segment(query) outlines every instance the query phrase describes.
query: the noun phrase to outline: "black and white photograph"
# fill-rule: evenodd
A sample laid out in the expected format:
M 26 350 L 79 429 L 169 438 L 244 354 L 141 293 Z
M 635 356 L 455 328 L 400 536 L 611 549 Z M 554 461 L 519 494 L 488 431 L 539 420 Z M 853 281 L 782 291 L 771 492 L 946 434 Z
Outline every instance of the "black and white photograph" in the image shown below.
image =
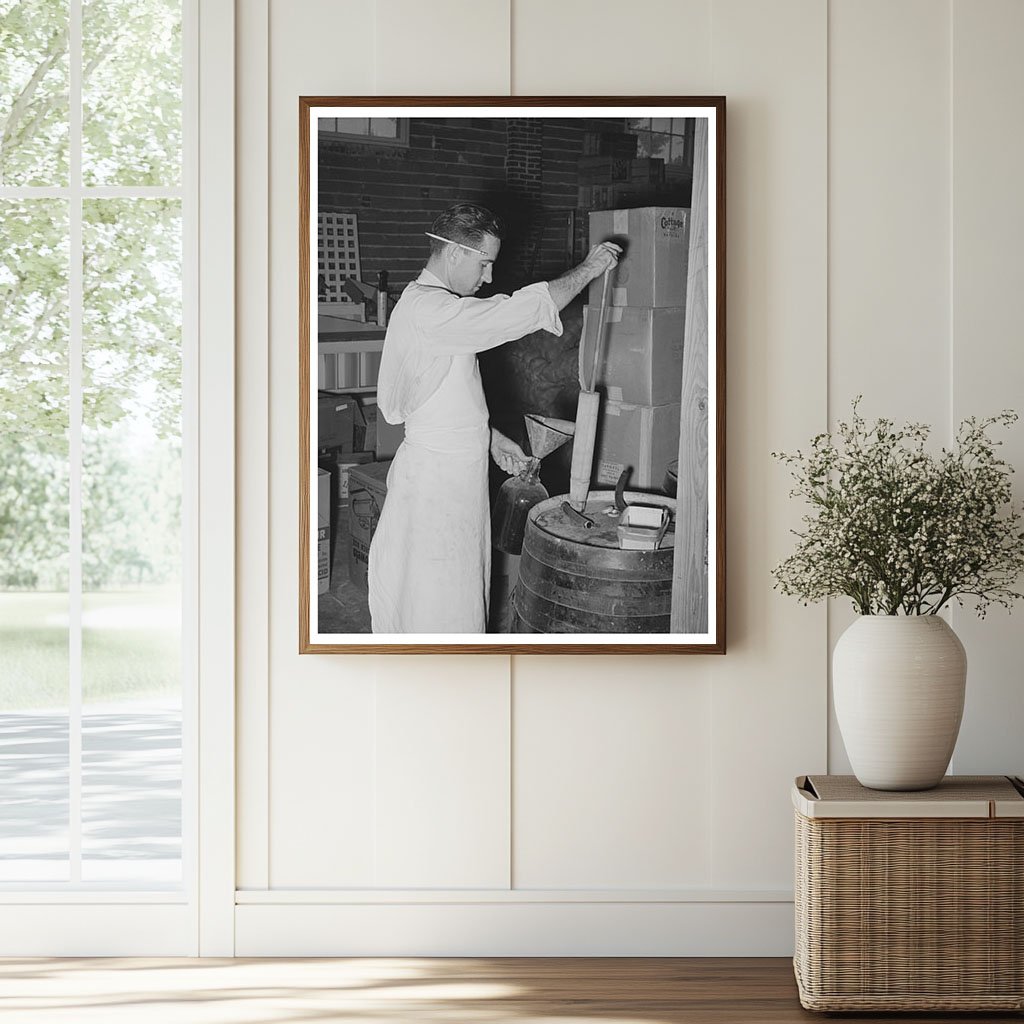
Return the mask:
M 303 97 L 300 101 L 300 651 L 326 653 L 465 651 L 722 653 L 724 649 L 724 99 L 388 99 Z

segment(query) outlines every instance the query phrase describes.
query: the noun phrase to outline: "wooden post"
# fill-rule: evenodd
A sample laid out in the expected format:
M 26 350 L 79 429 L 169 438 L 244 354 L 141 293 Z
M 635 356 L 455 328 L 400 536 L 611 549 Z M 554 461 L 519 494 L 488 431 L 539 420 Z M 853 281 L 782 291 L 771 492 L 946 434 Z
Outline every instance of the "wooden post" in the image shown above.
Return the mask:
M 696 124 L 683 355 L 683 369 L 672 600 L 671 629 L 673 633 L 705 633 L 708 627 L 708 491 L 711 469 L 708 459 L 708 201 L 708 119 L 698 117 Z
M 597 392 L 584 390 L 579 395 L 572 453 L 570 477 L 570 502 L 577 511 L 581 511 L 585 508 L 592 475 L 596 433 L 600 407 L 600 396 Z

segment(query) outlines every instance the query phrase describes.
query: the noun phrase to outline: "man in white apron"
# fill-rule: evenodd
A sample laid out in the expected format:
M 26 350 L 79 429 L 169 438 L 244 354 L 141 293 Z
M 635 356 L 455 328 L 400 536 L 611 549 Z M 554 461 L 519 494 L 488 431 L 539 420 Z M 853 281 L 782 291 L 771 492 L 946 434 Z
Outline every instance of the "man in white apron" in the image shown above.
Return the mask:
M 491 268 L 499 253 L 503 229 L 497 218 L 483 207 L 458 203 L 435 220 L 430 231 L 430 257 L 420 276 L 405 289 L 389 320 L 378 380 L 378 411 L 390 424 L 405 423 L 405 435 L 388 475 L 386 500 L 370 546 L 368 568 L 369 604 L 373 633 L 484 633 L 490 574 L 490 530 L 487 463 L 488 451 L 504 471 L 516 474 L 529 460 L 517 444 L 490 427 L 476 354 L 542 329 L 561 336 L 560 310 L 592 280 L 616 264 L 620 249 L 608 242 L 594 247 L 583 262 L 555 281 L 536 283 L 509 294 L 477 299 L 474 294 L 492 278 Z

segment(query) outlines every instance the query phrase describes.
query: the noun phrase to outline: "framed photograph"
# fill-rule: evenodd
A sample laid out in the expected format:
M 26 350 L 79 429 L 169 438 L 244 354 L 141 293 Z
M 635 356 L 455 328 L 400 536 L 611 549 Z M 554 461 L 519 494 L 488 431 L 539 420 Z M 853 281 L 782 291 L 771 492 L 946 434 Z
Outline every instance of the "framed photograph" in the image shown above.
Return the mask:
M 299 103 L 299 612 L 301 653 L 725 653 L 725 100 L 721 97 L 301 97 Z

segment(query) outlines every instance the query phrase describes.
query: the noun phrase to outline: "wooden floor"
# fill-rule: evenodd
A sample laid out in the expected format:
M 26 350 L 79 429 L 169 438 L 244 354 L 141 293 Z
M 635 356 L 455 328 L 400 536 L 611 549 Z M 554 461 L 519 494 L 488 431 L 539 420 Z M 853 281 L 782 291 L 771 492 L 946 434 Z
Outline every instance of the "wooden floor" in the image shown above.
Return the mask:
M 431 1024 L 438 1021 L 471 1024 L 734 1024 L 747 1021 L 769 1024 L 835 1019 L 800 1009 L 789 959 L 395 959 L 133 959 L 0 959 L 0 1023 L 5 1024 L 315 1024 L 338 1021 L 350 1024 Z M 1011 1014 L 843 1014 L 850 1022 L 903 1021 L 924 1024 L 941 1021 L 978 1021 L 1021 1024 L 1024 1015 Z

